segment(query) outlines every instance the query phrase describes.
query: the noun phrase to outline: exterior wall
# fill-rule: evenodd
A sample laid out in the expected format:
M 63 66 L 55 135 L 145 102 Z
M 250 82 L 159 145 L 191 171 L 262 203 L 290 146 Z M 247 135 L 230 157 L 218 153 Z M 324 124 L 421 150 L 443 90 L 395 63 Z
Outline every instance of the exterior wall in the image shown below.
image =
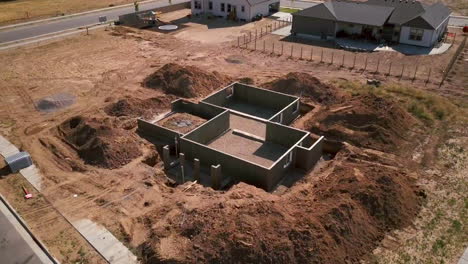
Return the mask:
M 286 153 L 276 162 L 270 167 L 270 171 L 267 180 L 267 190 L 270 191 L 275 187 L 284 176 L 287 170 L 288 170 L 293 167 L 294 167 L 296 155 L 296 151 L 294 147 Z M 288 164 L 287 162 L 289 158 L 290 153 L 292 153 L 292 159 L 290 163 Z
M 427 47 L 431 47 L 433 43 L 432 42 L 434 30 L 424 29 L 424 31 L 423 36 L 421 41 L 411 40 L 409 39 L 410 31 L 411 27 L 403 26 L 402 25 L 401 29 L 399 42 L 405 44 Z
M 250 21 L 253 16 L 250 16 L 251 8 L 247 1 L 243 0 L 211 0 L 213 4 L 213 8 L 211 11 L 209 8 L 209 4 L 210 0 L 199 0 L 202 4 L 201 9 L 195 9 L 194 4 L 195 0 L 191 0 L 191 6 L 192 14 L 198 14 L 207 13 L 217 16 L 226 18 L 228 15 L 227 8 L 228 3 L 236 7 L 236 13 L 238 18 L 243 20 Z M 225 7 L 224 11 L 221 11 L 221 3 L 225 3 Z M 241 6 L 244 6 L 245 10 L 242 12 Z
M 164 142 L 171 146 L 175 144 L 174 141 L 175 137 L 179 137 L 183 135 L 177 132 L 158 125 L 151 123 L 141 119 L 137 119 L 137 123 L 138 127 L 137 131 L 142 134 L 157 138 L 162 142 L 164 143 Z
M 438 42 L 439 39 L 443 39 L 442 38 L 444 34 L 447 30 L 448 23 L 449 19 L 449 16 L 441 25 L 439 25 L 438 29 L 437 27 L 432 37 L 431 44 L 432 45 L 433 45 Z
M 258 14 L 262 14 L 262 16 L 266 16 L 270 15 L 269 10 L 269 5 L 275 3 L 280 2 L 277 0 L 268 0 L 270 1 L 263 2 L 253 6 L 251 8 L 250 18 L 252 18 L 256 16 Z
M 266 125 L 266 135 L 265 140 L 273 143 L 278 144 L 287 148 L 290 148 L 298 142 L 308 134 L 307 132 L 299 130 L 286 126 L 274 123 L 267 122 Z
M 210 119 L 220 114 L 225 111 L 224 109 L 219 107 L 203 103 L 194 103 L 192 102 L 179 99 L 179 100 L 174 101 L 171 106 L 173 112 L 180 112 L 187 113 L 201 117 L 201 118 Z
M 278 113 L 269 120 L 270 121 L 288 125 L 298 117 L 300 113 L 299 108 L 300 110 L 300 103 L 298 98 L 297 100 L 292 103 Z
M 234 88 L 234 97 L 239 100 L 245 102 L 273 109 L 279 111 L 293 102 L 298 98 L 284 94 L 279 93 L 264 89 L 249 86 L 238 83 L 235 83 Z
M 322 136 L 311 146 L 310 147 L 298 146 L 296 148 L 296 153 L 295 166 L 304 170 L 308 171 L 313 168 L 317 161 L 321 158 L 323 149 L 324 137 Z
M 361 34 L 362 30 L 362 25 L 349 23 L 343 23 L 339 22 L 338 24 L 337 22 L 337 32 L 338 32 L 342 30 L 349 34 Z
M 304 34 L 310 35 L 321 36 L 322 33 L 328 36 L 335 37 L 335 22 L 331 20 L 326 20 L 315 18 L 298 16 L 293 14 L 293 19 L 291 33 Z
M 185 138 L 196 142 L 202 144 L 206 144 L 230 128 L 230 114 L 227 110 L 221 114 L 217 116 L 191 132 L 185 136 Z

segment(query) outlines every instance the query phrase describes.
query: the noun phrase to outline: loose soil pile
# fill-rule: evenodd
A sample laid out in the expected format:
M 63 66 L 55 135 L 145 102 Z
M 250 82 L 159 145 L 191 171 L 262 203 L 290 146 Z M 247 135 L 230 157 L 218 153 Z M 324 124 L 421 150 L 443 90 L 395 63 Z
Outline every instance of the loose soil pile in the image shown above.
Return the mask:
M 281 196 L 270 194 L 247 184 L 240 183 L 224 194 L 195 185 L 185 192 L 185 187 L 181 187 L 182 191 L 175 194 L 177 201 L 160 207 L 165 209 L 155 210 L 142 221 L 151 228 L 150 239 L 143 245 L 144 251 L 145 263 L 352 263 L 356 263 L 375 248 L 388 230 L 407 226 L 419 211 L 421 193 L 399 161 L 383 153 L 365 152 L 346 144 L 346 149 L 337 155 L 336 166 L 328 168 L 331 173 L 317 180 L 317 174 L 306 177 L 300 185 L 293 186 L 290 191 Z
M 93 119 L 88 119 L 78 116 L 70 119 L 58 126 L 59 137 L 73 148 L 85 163 L 99 167 L 112 169 L 121 167 L 142 154 L 133 134 L 125 130 L 112 128 L 112 125 L 103 120 Z
M 171 100 L 175 99 L 171 96 L 164 96 L 162 97 L 145 99 L 133 98 L 125 98 L 118 101 L 105 107 L 104 111 L 110 116 L 123 117 L 121 116 L 130 117 L 138 117 L 149 118 L 153 116 L 154 114 L 162 112 L 165 109 L 169 108 Z
M 229 83 L 232 79 L 215 71 L 210 73 L 193 66 L 183 66 L 176 64 L 170 63 L 165 65 L 157 71 L 149 76 L 144 81 L 144 85 L 149 88 L 157 89 L 161 89 L 166 93 L 188 98 L 206 95 L 213 91 L 213 90 L 221 88 Z
M 416 121 L 415 119 L 391 99 L 382 98 L 372 94 L 368 94 L 349 98 L 345 103 L 334 105 L 328 109 L 323 109 L 311 117 L 311 119 L 304 122 L 304 129 L 308 130 L 318 135 L 323 135 L 328 139 L 339 141 L 346 141 L 358 146 L 366 147 L 381 150 L 391 150 L 399 146 L 402 141 L 406 140 L 405 136 Z
M 285 76 L 274 81 L 263 84 L 262 87 L 274 90 L 280 92 L 303 97 L 309 97 L 314 101 L 319 103 L 328 104 L 339 101 L 343 96 L 336 87 L 322 83 L 320 80 L 310 74 L 297 72 L 291 72 Z

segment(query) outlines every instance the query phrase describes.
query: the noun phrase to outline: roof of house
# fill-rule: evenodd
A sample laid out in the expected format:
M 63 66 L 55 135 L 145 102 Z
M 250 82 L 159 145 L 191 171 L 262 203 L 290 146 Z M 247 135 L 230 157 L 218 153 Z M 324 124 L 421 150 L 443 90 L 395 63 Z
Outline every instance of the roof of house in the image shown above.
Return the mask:
M 405 25 L 423 28 L 435 29 L 451 14 L 450 10 L 444 5 L 439 3 L 429 6 L 416 1 L 384 0 L 369 0 L 366 2 L 353 2 L 336 0 L 332 0 L 300 11 L 293 14 L 293 16 L 303 16 L 335 21 L 352 23 L 375 26 L 381 26 L 386 23 L 400 25 Z
M 437 3 L 430 6 L 417 1 L 399 0 L 367 0 L 367 4 L 391 7 L 395 8 L 388 21 L 389 24 L 404 25 L 413 20 L 412 26 L 433 29 L 437 28 L 451 13 L 450 9 L 441 3 Z

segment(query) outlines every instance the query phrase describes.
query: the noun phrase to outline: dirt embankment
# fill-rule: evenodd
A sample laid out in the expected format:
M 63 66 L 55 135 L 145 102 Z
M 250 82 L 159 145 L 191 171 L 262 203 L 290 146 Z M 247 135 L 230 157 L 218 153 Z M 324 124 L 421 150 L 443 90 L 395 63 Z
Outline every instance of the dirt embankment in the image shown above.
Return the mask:
M 100 119 L 95 118 L 91 119 L 84 118 L 80 116 L 76 116 L 64 122 L 58 126 L 58 136 L 75 150 L 80 158 L 87 164 L 109 169 L 113 169 L 118 168 L 128 163 L 142 154 L 134 134 L 132 132 L 122 129 L 113 128 L 110 120 Z
M 174 63 L 170 63 L 165 65 L 149 76 L 144 81 L 144 85 L 149 88 L 156 89 L 162 89 L 165 93 L 188 98 L 207 95 L 211 92 L 224 86 L 231 82 L 232 79 L 215 71 L 211 73 L 200 69 L 194 66 L 182 66 Z
M 137 117 L 150 118 L 155 114 L 162 111 L 162 110 L 170 108 L 170 103 L 176 98 L 172 96 L 162 96 L 155 98 L 141 99 L 132 97 L 126 98 L 121 99 L 114 103 L 110 104 L 103 109 L 109 116 L 122 117 Z
M 324 135 L 327 139 L 339 141 L 345 141 L 357 146 L 371 148 L 381 150 L 393 150 L 402 142 L 409 139 L 405 137 L 411 128 L 417 121 L 393 100 L 384 98 L 372 94 L 350 97 L 345 103 L 331 105 L 330 108 L 324 108 L 309 119 L 304 122 L 304 129 L 312 132 L 318 135 Z
M 418 211 L 421 193 L 399 161 L 382 153 L 366 152 L 346 144 L 346 149 L 338 154 L 336 158 L 339 162 L 329 164 L 330 173 L 317 182 L 316 175 L 307 177 L 282 196 L 273 195 L 249 185 L 240 183 L 225 193 L 217 193 L 196 185 L 188 191 L 181 191 L 185 188 L 177 189 L 173 201 L 164 206 L 164 210 L 155 210 L 145 218 L 144 222 L 151 228 L 150 238 L 143 246 L 147 263 L 355 263 L 371 252 L 383 237 L 386 231 L 409 224 Z
M 276 91 L 302 97 L 307 97 L 314 101 L 318 103 L 325 104 L 337 103 L 343 98 L 343 94 L 334 86 L 323 83 L 318 79 L 310 74 L 297 72 L 291 72 L 283 77 L 267 83 L 263 84 L 262 87 L 270 89 Z

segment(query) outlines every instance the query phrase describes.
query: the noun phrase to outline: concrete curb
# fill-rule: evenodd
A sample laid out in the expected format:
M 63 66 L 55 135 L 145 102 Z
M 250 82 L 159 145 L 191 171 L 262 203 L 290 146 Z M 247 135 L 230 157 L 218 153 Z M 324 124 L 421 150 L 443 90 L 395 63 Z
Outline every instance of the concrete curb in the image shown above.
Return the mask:
M 55 17 L 43 19 L 35 20 L 28 22 L 21 23 L 10 25 L 0 27 L 0 31 L 20 27 L 43 23 L 59 20 L 66 19 L 78 16 L 90 14 L 105 11 L 132 6 L 133 6 L 133 3 L 129 4 L 128 4 L 111 7 L 104 8 L 87 11 L 78 13 L 76 13 L 64 16 Z M 140 5 L 155 2 L 165 1 L 163 0 L 145 0 L 147 1 L 143 1 L 139 2 Z
M 50 260 L 51 262 L 55 264 L 59 264 L 59 262 L 53 257 L 45 246 L 31 231 L 25 222 L 21 217 L 1 194 L 0 195 L 0 202 L 4 205 L 20 224 L 24 229 L 31 237 L 33 240 L 37 245 L 44 253 Z

